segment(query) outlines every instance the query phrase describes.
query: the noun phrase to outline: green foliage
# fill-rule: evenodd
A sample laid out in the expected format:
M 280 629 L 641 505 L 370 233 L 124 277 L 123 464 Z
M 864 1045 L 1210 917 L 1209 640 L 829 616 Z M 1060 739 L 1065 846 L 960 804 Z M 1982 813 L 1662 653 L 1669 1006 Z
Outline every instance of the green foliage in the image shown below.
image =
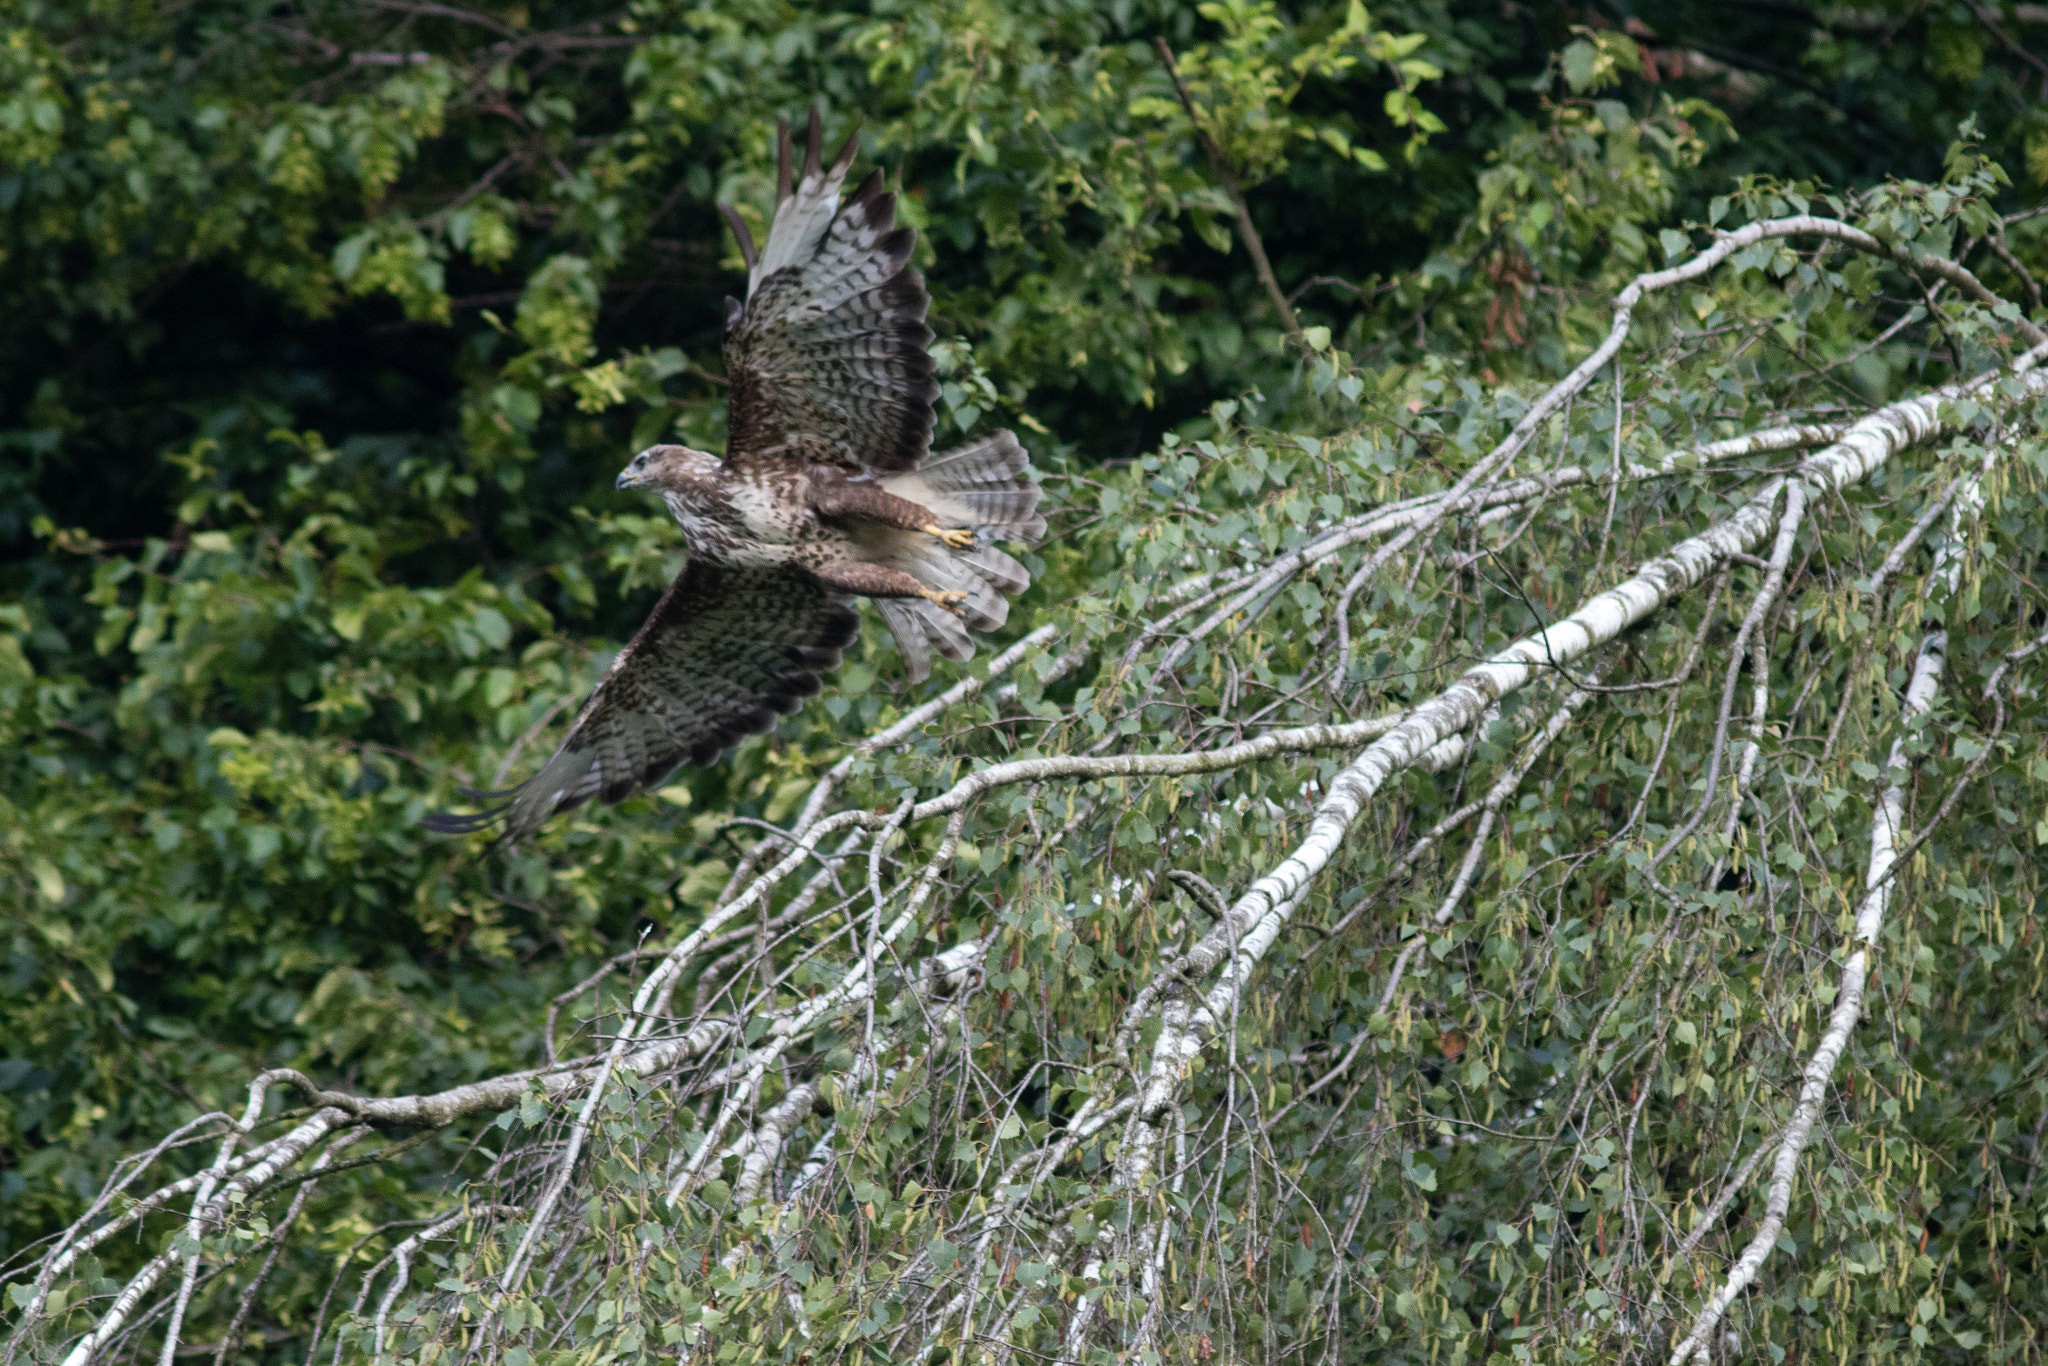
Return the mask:
M 720 442 L 719 301 L 741 278 L 717 200 L 763 227 L 773 188 L 772 122 L 818 104 L 900 183 L 942 334 L 941 442 L 1007 424 L 1026 434 L 1060 516 L 1016 628 L 1060 621 L 1061 641 L 994 696 L 852 769 L 848 802 L 884 810 L 995 759 L 1203 746 L 1409 703 L 1729 505 L 1752 470 L 1564 493 L 1499 542 L 1458 531 L 1360 595 L 1349 659 L 1331 645 L 1350 562 L 1303 577 L 1168 671 L 1155 641 L 1121 663 L 1173 580 L 1259 561 L 1368 506 L 1446 488 L 1605 332 L 1611 291 L 1745 221 L 1809 209 L 1856 218 L 1887 241 L 1956 254 L 2011 299 L 2048 263 L 2039 218 L 1991 229 L 2048 182 L 2034 72 L 1962 10 L 1902 14 L 1895 35 L 1676 5 L 1640 34 L 1489 7 L 1126 3 L 481 5 L 57 6 L 10 0 L 0 14 L 0 871 L 8 914 L 0 1018 L 0 1260 L 80 1215 L 116 1162 L 284 1065 L 365 1095 L 425 1093 L 587 1048 L 621 1003 L 586 992 L 545 1039 L 547 1006 L 615 955 L 698 924 L 763 822 L 789 821 L 823 768 L 919 701 L 875 632 L 783 730 L 650 796 L 577 813 L 512 855 L 424 836 L 420 815 L 531 766 L 681 559 L 670 521 L 608 490 L 626 453 L 661 437 Z M 1601 852 L 1671 728 L 1665 773 L 1699 774 L 1722 676 L 1702 670 L 1676 692 L 1618 696 L 1547 758 L 1508 812 L 1470 915 L 1426 933 L 1449 871 L 1374 892 L 1404 845 L 1493 776 L 1550 696 L 1507 706 L 1462 773 L 1402 779 L 1399 811 L 1362 832 L 1263 970 L 1275 985 L 1201 1060 L 1182 1117 L 1294 1110 L 1256 1145 L 1219 1145 L 1206 1191 L 1179 1193 L 1175 1361 L 1365 1353 L 1419 1360 L 1579 1360 L 1696 1294 L 1687 1268 L 1640 1269 L 1646 1207 L 1687 1219 L 1771 1126 L 1817 1023 L 1835 922 L 1704 884 L 1677 921 L 1641 880 L 1642 838 L 1677 826 L 1686 789 L 1653 787 L 1634 843 Z M 1889 929 L 1853 1092 L 1742 1330 L 1756 1349 L 1950 1359 L 2027 1350 L 2041 1282 L 2038 859 L 2048 808 L 2032 699 L 1993 738 L 1974 686 L 2033 625 L 2047 465 L 2031 415 L 1984 406 L 1932 456 L 1896 465 L 1801 543 L 1800 597 L 1773 625 L 1771 693 L 1813 752 L 1785 773 L 1770 841 L 1685 851 L 1828 905 L 1859 878 L 1871 800 L 1930 589 L 1875 599 L 1868 576 L 1946 478 L 2005 448 L 1959 601 L 1932 604 L 1960 639 L 1955 691 L 1913 737 L 1932 793 L 1990 753 L 1954 818 L 1917 855 L 1910 908 Z M 943 1047 L 903 992 L 876 1012 L 914 1041 L 792 1243 L 794 1209 L 729 1208 L 732 1170 L 672 1209 L 645 1154 L 703 1132 L 680 1081 L 632 1079 L 599 1117 L 585 1279 L 513 1303 L 509 1363 L 720 1342 L 747 1360 L 868 1353 L 920 1311 L 923 1269 L 969 1264 L 968 1221 L 1008 1163 L 1073 1116 L 1128 1000 L 1207 920 L 1157 876 L 1158 851 L 1230 892 L 1287 852 L 1340 755 L 1279 757 L 1189 784 L 1132 780 L 992 794 L 965 825 L 940 903 L 905 955 L 988 939 L 989 968 Z M 2017 317 L 1929 302 L 1892 266 L 1767 242 L 1638 319 L 1643 366 L 1550 424 L 1540 460 L 1592 467 L 1801 417 L 1831 421 L 1989 364 Z M 357 1274 L 458 1187 L 565 1122 L 560 1103 L 539 1099 L 321 1185 L 249 1328 L 248 1355 L 298 1362 L 337 1263 Z M 488 1231 L 422 1254 L 389 1355 L 428 1366 L 507 1249 Z M 1205 131 L 1235 165 L 1315 354 L 1291 357 L 1231 230 L 1232 210 L 1151 45 L 1174 50 Z M 1135 1207 L 1099 1197 L 1107 1145 L 1048 1177 L 1040 1231 L 1107 1248 Z M 1732 609 L 1696 600 L 1629 643 L 1637 680 L 1671 673 L 1698 630 L 1725 644 Z M 163 1214 L 86 1260 L 61 1325 L 174 1236 Z M 1100 1294 L 1073 1259 L 1020 1247 L 978 1293 Z M 1537 1100 L 1581 1107 L 1565 1153 L 1502 1137 Z M 839 1020 L 792 1059 L 827 1078 L 849 1074 L 854 1024 Z M 200 1343 L 225 1330 L 246 1264 L 204 1300 Z M 775 987 L 783 1009 L 846 969 L 829 956 Z M 371 1324 L 336 1305 L 326 1330 L 367 1357 Z M 1421 935 L 1403 995 L 1379 1008 L 1393 954 Z M 1056 1315 L 1025 1306 L 1016 1333 L 1050 1351 Z M 1303 1094 L 1350 1049 L 1372 1069 Z M 254 1218 L 208 1245 L 247 1249 Z

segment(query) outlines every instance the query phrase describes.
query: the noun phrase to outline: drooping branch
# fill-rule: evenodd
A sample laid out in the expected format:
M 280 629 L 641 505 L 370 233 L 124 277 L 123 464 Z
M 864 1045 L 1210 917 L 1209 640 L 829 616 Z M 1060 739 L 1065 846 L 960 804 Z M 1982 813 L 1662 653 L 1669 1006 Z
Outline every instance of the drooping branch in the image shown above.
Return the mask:
M 1834 1007 L 1820 1041 L 1804 1070 L 1796 1105 L 1777 1147 L 1763 1216 L 1755 1235 L 1672 1352 L 1669 1366 L 1681 1366 L 1706 1348 L 1707 1339 L 1728 1307 L 1754 1279 L 1774 1247 L 1788 1211 L 1800 1163 L 1828 1097 L 1836 1066 L 1863 1011 L 1869 969 L 1894 891 L 1892 871 L 1896 841 L 1903 827 L 1906 782 L 1913 768 L 1905 734 L 1891 748 L 1890 769 L 1905 776 L 1886 785 L 1873 812 L 1870 855 L 1864 881 L 1867 890 L 1858 909 L 1851 941 L 1853 946 L 1841 969 Z M 1945 660 L 1946 632 L 1937 630 L 1925 634 L 1901 708 L 1902 722 L 1921 716 L 1931 710 Z
M 1175 1103 L 1205 1041 L 1227 1023 L 1251 974 L 1376 792 L 1433 745 L 1473 724 L 1481 712 L 1549 668 L 1567 665 L 1649 616 L 1733 555 L 1749 552 L 1780 520 L 1772 514 L 1786 481 L 1774 479 L 1726 518 L 1638 569 L 1628 580 L 1598 595 L 1563 620 L 1492 657 L 1413 710 L 1333 780 L 1304 841 L 1281 863 L 1258 879 L 1195 949 L 1183 957 L 1183 980 L 1196 981 L 1228 964 L 1198 1006 L 1168 1005 L 1114 1177 L 1117 1188 L 1141 1186 L 1154 1165 L 1161 1118 Z M 1852 425 L 1838 442 L 1804 460 L 1792 477 L 1813 494 L 1826 494 L 1866 476 L 1892 455 L 1937 433 L 1957 399 L 1974 395 L 2008 403 L 2048 392 L 2048 373 L 2033 368 L 2048 350 L 2041 345 L 2004 370 L 1888 406 Z
M 1863 893 L 1853 926 L 1850 951 L 1842 966 L 1830 1019 L 1802 1075 L 1797 1102 L 1778 1142 L 1764 1212 L 1756 1233 L 1694 1319 L 1692 1327 L 1673 1349 L 1669 1366 L 1684 1366 L 1693 1355 L 1705 1353 L 1707 1340 L 1730 1304 L 1753 1282 L 1775 1245 L 1789 1209 L 1801 1159 L 1812 1139 L 1831 1088 L 1834 1071 L 1863 1012 L 1870 965 L 1896 893 L 1907 797 L 1916 767 L 1910 743 L 1914 722 L 1932 711 L 1947 655 L 1948 633 L 1944 628 L 1925 631 L 1899 711 L 1900 733 L 1891 745 L 1887 766 L 1888 780 L 1874 804 Z M 1945 602 L 1956 593 L 1964 556 L 1963 536 L 1982 508 L 1980 482 L 1997 450 L 1994 446 L 1952 510 L 1951 536 L 1936 555 L 1932 578 L 1938 602 Z

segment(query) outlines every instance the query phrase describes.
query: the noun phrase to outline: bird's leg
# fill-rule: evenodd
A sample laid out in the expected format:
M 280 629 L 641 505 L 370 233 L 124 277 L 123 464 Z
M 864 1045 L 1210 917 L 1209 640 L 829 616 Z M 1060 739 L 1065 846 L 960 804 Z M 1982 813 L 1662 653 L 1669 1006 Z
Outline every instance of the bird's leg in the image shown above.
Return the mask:
M 908 573 L 888 566 L 867 562 L 849 562 L 825 566 L 813 571 L 820 582 L 833 589 L 873 598 L 922 598 L 957 615 L 964 615 L 958 606 L 967 598 L 964 592 L 931 589 Z
M 864 520 L 900 529 L 929 533 L 954 550 L 972 546 L 975 537 L 972 529 L 948 529 L 942 526 L 927 507 L 896 495 L 871 482 L 853 482 L 837 469 L 813 470 L 808 483 L 809 504 L 819 515 L 831 518 Z

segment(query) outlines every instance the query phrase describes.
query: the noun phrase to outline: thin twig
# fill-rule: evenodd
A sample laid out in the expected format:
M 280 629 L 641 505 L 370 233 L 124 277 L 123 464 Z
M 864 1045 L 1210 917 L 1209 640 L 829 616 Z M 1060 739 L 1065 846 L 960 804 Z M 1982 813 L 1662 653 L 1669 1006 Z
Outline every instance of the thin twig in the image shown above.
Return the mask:
M 1307 340 L 1293 308 L 1274 275 L 1259 235 L 1254 225 L 1237 175 L 1227 156 L 1206 130 L 1189 91 L 1180 74 L 1171 49 L 1162 37 L 1154 37 L 1154 44 L 1179 100 L 1227 196 L 1233 205 L 1238 233 L 1250 256 L 1256 273 L 1278 315 L 1288 336 L 1305 354 L 1309 349 Z

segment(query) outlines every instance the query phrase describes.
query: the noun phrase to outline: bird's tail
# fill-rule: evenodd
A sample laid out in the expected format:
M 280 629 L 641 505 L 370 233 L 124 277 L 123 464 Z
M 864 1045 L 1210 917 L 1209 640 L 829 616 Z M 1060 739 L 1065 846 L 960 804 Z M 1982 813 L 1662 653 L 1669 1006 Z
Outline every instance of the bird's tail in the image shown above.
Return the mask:
M 948 527 L 972 527 L 982 540 L 1035 541 L 1043 537 L 1047 526 L 1036 510 L 1041 490 L 1029 478 L 1028 454 L 1008 430 L 926 457 L 915 470 L 882 476 L 881 482 L 889 491 L 931 509 Z
M 891 492 L 929 508 L 945 527 L 974 529 L 977 541 L 965 548 L 953 549 L 935 538 L 919 537 L 909 543 L 900 567 L 932 589 L 963 594 L 957 613 L 920 599 L 877 599 L 875 603 L 892 632 L 912 682 L 929 675 L 932 650 L 959 662 L 973 657 L 975 646 L 969 631 L 997 630 L 1007 618 L 1008 598 L 1024 592 L 1031 576 L 1017 560 L 988 542 L 995 540 L 1035 540 L 1045 533 L 1045 520 L 1036 513 L 1040 489 L 1028 478 L 1028 457 L 1012 433 L 1005 431 L 926 458 L 917 470 L 884 476 L 880 482 Z

